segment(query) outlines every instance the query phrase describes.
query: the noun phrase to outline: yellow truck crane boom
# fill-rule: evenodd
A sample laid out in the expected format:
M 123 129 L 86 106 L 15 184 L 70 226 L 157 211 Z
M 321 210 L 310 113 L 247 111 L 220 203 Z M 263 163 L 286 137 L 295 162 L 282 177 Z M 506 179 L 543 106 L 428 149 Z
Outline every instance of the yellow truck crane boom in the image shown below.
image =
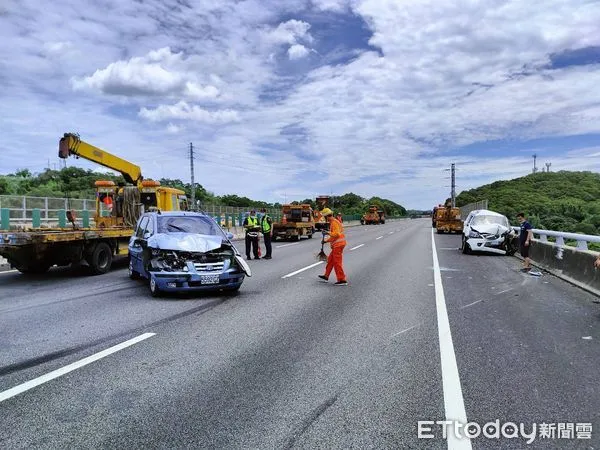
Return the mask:
M 101 274 L 109 271 L 114 256 L 124 256 L 128 254 L 128 243 L 143 208 L 157 208 L 161 211 L 178 211 L 187 209 L 187 201 L 184 190 L 161 186 L 159 182 L 143 179 L 140 167 L 81 140 L 77 134 L 67 133 L 59 141 L 59 158 L 67 158 L 73 156 L 84 158 L 121 173 L 128 185 L 118 186 L 112 181 L 96 181 L 96 205 L 95 226 L 88 228 L 80 228 L 76 226 L 74 211 L 66 211 L 67 218 L 73 224 L 73 228 L 55 228 L 33 229 L 26 231 L 0 235 L 0 256 L 6 258 L 12 266 L 24 273 L 43 273 L 52 265 L 84 264 L 89 266 L 92 274 Z
M 126 182 L 140 187 L 143 179 L 140 167 L 88 143 L 81 140 L 79 136 L 73 133 L 65 133 L 60 140 L 58 157 L 65 159 L 72 155 L 86 159 L 90 161 L 95 162 L 109 169 L 117 171 L 122 174 Z

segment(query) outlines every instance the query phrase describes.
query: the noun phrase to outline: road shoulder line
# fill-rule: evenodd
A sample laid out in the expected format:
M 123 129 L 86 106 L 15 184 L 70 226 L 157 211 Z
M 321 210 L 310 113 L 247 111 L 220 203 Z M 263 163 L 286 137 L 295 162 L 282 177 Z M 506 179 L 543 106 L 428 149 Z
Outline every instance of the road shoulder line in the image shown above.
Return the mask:
M 435 295 L 438 327 L 444 402 L 445 413 L 447 421 L 457 421 L 465 425 L 467 420 L 459 374 L 456 359 L 449 322 L 441 274 L 435 243 L 435 235 L 432 228 L 431 236 L 432 238 L 432 252 L 433 262 Z M 452 431 L 448 435 L 448 450 L 461 449 L 471 450 L 471 440 L 465 438 L 459 439 Z

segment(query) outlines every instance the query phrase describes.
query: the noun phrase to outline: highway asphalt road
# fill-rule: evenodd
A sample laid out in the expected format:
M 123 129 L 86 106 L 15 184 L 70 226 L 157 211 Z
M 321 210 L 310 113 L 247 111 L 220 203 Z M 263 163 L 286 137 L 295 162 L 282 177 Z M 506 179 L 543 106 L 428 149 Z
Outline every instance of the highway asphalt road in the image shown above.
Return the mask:
M 419 439 L 419 422 L 453 418 L 482 425 L 492 421 L 523 423 L 527 433 L 537 423 L 537 436 L 530 448 L 600 448 L 600 306 L 597 298 L 548 275 L 536 277 L 520 273 L 518 259 L 492 255 L 464 255 L 458 252 L 459 235 L 433 235 L 429 220 L 408 220 L 348 229 L 345 262 L 350 286 L 340 287 L 317 282 L 324 265 L 314 266 L 320 246 L 317 238 L 296 243 L 276 242 L 272 261 L 249 261 L 254 272 L 237 295 L 171 296 L 154 300 L 143 282 L 129 280 L 123 266 L 97 278 L 61 269 L 34 278 L 11 272 L 0 274 L 0 448 L 487 448 L 524 448 L 525 438 L 444 440 L 441 425 L 430 425 L 432 439 Z M 542 439 L 539 435 L 542 421 L 567 430 L 573 423 L 573 439 Z M 586 428 L 585 423 L 592 424 L 591 439 L 584 439 Z

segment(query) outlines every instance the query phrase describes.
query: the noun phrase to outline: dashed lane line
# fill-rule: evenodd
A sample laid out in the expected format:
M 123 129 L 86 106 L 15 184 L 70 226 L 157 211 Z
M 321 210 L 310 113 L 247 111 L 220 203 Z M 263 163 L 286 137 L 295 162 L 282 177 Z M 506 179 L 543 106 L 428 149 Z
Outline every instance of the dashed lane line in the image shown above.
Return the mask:
M 350 249 L 351 251 L 354 250 L 355 250 L 364 246 L 366 244 L 362 244 L 358 245 Z
M 298 245 L 301 243 L 299 242 L 295 242 L 293 243 L 285 244 L 277 246 L 275 247 L 278 248 L 282 248 L 291 246 Z
M 296 271 L 290 273 L 281 277 L 282 279 L 289 278 L 300 273 L 310 269 L 317 266 L 324 263 L 322 262 L 324 261 L 320 261 L 316 263 L 315 263 L 303 268 Z
M 0 402 L 2 402 L 31 389 L 92 363 L 149 338 L 155 335 L 155 333 L 145 333 L 127 341 L 121 343 L 95 354 L 39 377 L 9 389 L 0 393 Z

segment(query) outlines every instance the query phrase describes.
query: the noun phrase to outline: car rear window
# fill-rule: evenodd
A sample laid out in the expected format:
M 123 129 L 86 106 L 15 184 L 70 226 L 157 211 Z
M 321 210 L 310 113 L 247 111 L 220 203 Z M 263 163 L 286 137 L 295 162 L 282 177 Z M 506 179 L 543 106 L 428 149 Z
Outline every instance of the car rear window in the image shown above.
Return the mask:
M 222 231 L 212 219 L 207 217 L 172 217 L 165 216 L 161 217 L 158 217 L 158 233 L 174 233 L 181 232 L 206 235 L 214 235 L 219 236 L 223 235 Z

